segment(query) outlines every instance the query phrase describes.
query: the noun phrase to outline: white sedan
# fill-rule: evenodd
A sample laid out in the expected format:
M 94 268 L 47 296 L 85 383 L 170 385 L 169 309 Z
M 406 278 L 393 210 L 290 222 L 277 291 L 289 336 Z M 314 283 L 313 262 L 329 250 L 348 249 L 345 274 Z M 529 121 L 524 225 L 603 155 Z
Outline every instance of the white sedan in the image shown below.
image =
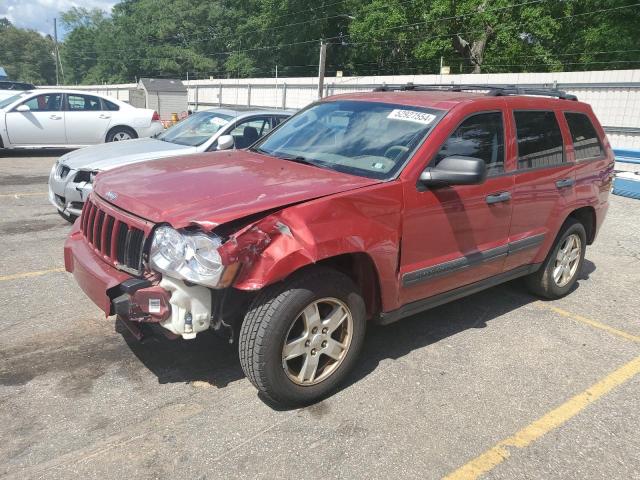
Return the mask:
M 118 100 L 100 95 L 70 90 L 37 89 L 18 93 L 0 101 L 0 148 L 12 149 L 23 148 L 75 148 L 89 145 L 156 135 L 163 130 L 158 114 L 150 109 L 140 109 Z
M 73 151 L 62 156 L 52 168 L 49 179 L 49 199 L 62 217 L 71 222 L 80 214 L 85 200 L 91 191 L 94 177 L 100 172 L 110 170 L 121 166 L 155 159 L 236 148 L 240 149 L 248 147 L 293 114 L 289 111 L 212 109 L 195 113 L 183 121 L 173 126 L 154 138 L 139 139 L 117 144 L 104 144 Z

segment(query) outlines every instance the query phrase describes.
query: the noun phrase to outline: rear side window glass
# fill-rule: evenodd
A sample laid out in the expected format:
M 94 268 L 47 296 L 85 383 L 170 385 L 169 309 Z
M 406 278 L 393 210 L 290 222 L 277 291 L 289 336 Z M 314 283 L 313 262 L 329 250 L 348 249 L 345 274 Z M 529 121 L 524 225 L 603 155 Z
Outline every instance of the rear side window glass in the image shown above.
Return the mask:
M 117 111 L 119 110 L 119 106 L 114 103 L 104 99 L 102 99 L 104 106 L 103 110 L 110 111 Z
M 563 163 L 564 159 L 564 152 L 562 134 L 554 112 L 550 111 L 515 111 L 514 115 L 516 124 L 518 147 L 518 169 L 524 169 L 551 166 Z
M 71 94 L 67 94 L 67 102 L 69 111 L 101 111 L 100 99 L 97 97 L 86 95 Z
M 489 175 L 504 172 L 504 130 L 502 112 L 491 112 L 473 115 L 465 120 L 449 137 L 442 146 L 435 158 L 434 165 L 438 164 L 442 159 L 452 156 L 463 156 L 479 158 L 485 161 Z
M 603 149 L 595 129 L 591 121 L 587 115 L 579 113 L 566 112 L 565 116 L 570 130 L 575 153 L 576 160 L 581 160 L 591 158 L 598 158 L 604 155 Z

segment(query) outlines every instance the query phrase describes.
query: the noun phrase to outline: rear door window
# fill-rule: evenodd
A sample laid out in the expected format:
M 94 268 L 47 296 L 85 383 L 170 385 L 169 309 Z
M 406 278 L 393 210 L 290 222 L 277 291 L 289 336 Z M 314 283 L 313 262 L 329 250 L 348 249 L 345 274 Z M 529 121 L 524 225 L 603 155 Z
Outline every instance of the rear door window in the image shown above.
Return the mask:
M 88 95 L 71 94 L 67 94 L 67 103 L 69 111 L 100 111 L 101 107 L 100 98 Z
M 462 122 L 443 144 L 434 160 L 435 166 L 444 158 L 452 156 L 465 156 L 483 159 L 486 163 L 488 175 L 494 175 L 504 172 L 504 134 L 503 117 L 501 112 L 488 112 L 473 115 Z
M 571 134 L 576 160 L 582 160 L 592 158 L 599 158 L 603 157 L 604 153 L 600 140 L 594 127 L 591 121 L 587 115 L 581 113 L 565 112 L 565 117 L 567 121 Z
M 551 111 L 514 111 L 518 146 L 518 169 L 524 169 L 537 168 L 558 165 L 564 163 L 564 151 L 562 135 L 555 113 Z

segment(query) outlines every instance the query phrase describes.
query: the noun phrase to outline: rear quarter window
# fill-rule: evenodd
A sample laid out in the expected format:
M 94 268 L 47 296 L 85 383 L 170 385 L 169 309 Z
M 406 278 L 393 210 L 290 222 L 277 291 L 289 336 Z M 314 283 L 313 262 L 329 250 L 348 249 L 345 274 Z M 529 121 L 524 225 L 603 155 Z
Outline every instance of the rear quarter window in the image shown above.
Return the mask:
M 581 113 L 565 112 L 565 117 L 568 124 L 572 139 L 576 160 L 581 160 L 593 158 L 600 158 L 604 155 L 604 151 L 596 130 L 588 116 Z
M 105 99 L 101 99 L 103 104 L 103 110 L 108 111 L 119 111 L 119 106 L 112 102 Z
M 555 113 L 551 111 L 514 111 L 518 149 L 518 169 L 524 169 L 537 168 L 557 165 L 564 163 L 564 149 L 561 131 Z

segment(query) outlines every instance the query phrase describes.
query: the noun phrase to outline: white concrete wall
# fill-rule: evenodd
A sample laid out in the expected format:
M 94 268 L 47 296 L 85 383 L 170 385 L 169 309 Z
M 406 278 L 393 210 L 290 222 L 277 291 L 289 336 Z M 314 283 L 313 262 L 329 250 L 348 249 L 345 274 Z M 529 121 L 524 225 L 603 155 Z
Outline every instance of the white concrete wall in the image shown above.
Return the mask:
M 519 73 L 466 75 L 404 75 L 398 76 L 330 77 L 325 80 L 326 93 L 335 94 L 369 90 L 373 84 L 403 84 L 408 82 L 428 84 L 510 84 L 528 86 L 555 86 L 577 95 L 580 100 L 591 104 L 604 127 L 623 127 L 632 131 L 609 133 L 609 137 L 614 147 L 627 148 L 640 148 L 640 70 L 613 70 L 607 71 L 541 73 Z M 245 105 L 282 108 L 301 108 L 317 99 L 317 78 L 289 78 L 216 79 L 184 81 L 188 88 L 190 108 L 209 108 L 219 105 Z M 128 102 L 129 89 L 135 88 L 135 84 L 97 85 L 68 87 L 102 93 Z

